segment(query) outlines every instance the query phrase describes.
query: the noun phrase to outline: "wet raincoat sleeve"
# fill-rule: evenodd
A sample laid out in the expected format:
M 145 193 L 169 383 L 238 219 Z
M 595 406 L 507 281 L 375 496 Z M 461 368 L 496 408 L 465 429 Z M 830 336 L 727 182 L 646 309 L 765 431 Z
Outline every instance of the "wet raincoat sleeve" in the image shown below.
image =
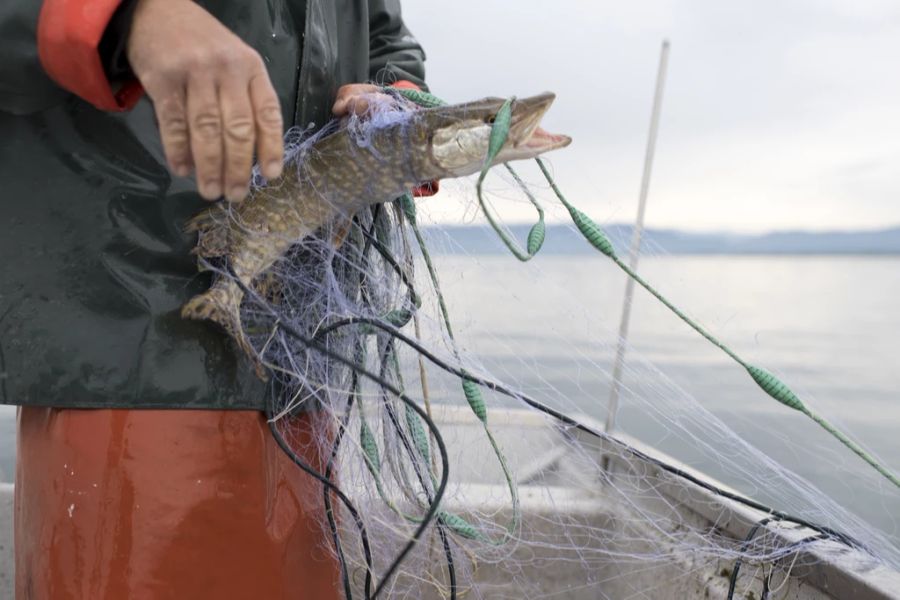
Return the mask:
M 43 0 L 38 21 L 37 32 L 38 57 L 45 71 L 58 85 L 102 110 L 119 111 L 130 109 L 137 101 L 143 92 L 136 80 L 110 83 L 106 64 L 100 50 L 101 42 L 108 27 L 122 4 L 122 0 Z M 126 6 L 132 3 L 126 0 Z
M 107 70 L 99 50 L 100 42 L 108 25 L 120 6 L 122 0 L 81 0 L 74 2 L 63 0 L 3 0 L 0 4 L 0 82 L 0 110 L 18 115 L 38 112 L 63 101 L 68 94 L 75 94 L 100 109 L 116 111 L 131 108 L 142 92 L 136 81 L 124 81 L 112 86 L 107 77 Z
M 424 63 L 425 54 L 422 48 L 403 23 L 399 0 L 369 0 L 370 60 L 370 78 L 377 83 L 388 84 L 403 80 L 411 82 L 426 91 Z

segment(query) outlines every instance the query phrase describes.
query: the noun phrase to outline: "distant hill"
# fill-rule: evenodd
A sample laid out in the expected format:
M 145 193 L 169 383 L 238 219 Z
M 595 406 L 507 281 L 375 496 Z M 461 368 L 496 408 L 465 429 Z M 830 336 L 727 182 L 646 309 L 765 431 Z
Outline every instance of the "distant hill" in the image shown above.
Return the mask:
M 642 248 L 645 254 L 900 254 L 900 226 L 887 229 L 871 231 L 832 231 L 826 232 L 786 231 L 755 235 L 746 235 L 727 233 L 693 233 L 669 229 L 645 229 Z M 493 231 L 485 226 L 443 226 L 426 228 L 425 235 L 433 240 L 432 251 L 446 253 L 494 254 L 508 252 Z M 577 254 L 593 252 L 577 231 L 566 225 L 549 225 L 542 253 L 553 254 Z M 603 227 L 618 250 L 624 252 L 630 242 L 632 225 L 613 224 Z M 524 245 L 530 225 L 511 225 L 508 230 Z

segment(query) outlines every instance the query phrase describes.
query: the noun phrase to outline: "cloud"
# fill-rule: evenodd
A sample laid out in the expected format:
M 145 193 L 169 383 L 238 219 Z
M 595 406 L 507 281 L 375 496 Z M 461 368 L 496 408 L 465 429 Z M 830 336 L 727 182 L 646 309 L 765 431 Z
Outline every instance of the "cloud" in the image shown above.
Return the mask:
M 660 41 L 667 36 L 673 44 L 647 222 L 660 227 L 754 231 L 770 229 L 876 227 L 900 222 L 900 84 L 894 59 L 900 55 L 900 5 L 887 1 L 856 2 L 804 0 L 727 3 L 712 0 L 636 2 L 462 0 L 440 7 L 425 0 L 404 0 L 405 19 L 427 50 L 429 81 L 436 93 L 454 102 L 487 95 L 524 95 L 550 88 L 559 96 L 545 123 L 549 129 L 574 135 L 574 144 L 552 157 L 560 182 L 571 200 L 602 221 L 634 218 Z M 527 204 L 501 202 L 498 208 L 507 222 L 531 219 Z M 449 198 L 434 217 L 448 222 L 461 218 L 462 209 L 448 209 Z

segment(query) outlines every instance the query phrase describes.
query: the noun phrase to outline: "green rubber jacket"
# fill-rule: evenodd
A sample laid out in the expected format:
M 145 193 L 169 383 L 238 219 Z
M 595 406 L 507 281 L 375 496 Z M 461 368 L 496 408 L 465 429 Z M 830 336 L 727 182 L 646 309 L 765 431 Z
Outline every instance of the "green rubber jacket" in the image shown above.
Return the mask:
M 82 407 L 263 409 L 266 390 L 244 358 L 214 324 L 181 320 L 178 309 L 187 299 L 209 286 L 208 277 L 199 274 L 189 252 L 195 240 L 181 231 L 185 220 L 204 205 L 191 179 L 173 177 L 166 168 L 152 108 L 145 96 L 128 112 L 105 112 L 58 86 L 47 76 L 38 57 L 38 26 L 41 0 L 3 0 L 0 4 L 0 200 L 0 404 Z M 210 0 L 201 4 L 262 55 L 282 105 L 286 126 L 321 126 L 328 120 L 336 89 L 343 83 L 406 80 L 423 86 L 424 54 L 401 20 L 399 0 Z

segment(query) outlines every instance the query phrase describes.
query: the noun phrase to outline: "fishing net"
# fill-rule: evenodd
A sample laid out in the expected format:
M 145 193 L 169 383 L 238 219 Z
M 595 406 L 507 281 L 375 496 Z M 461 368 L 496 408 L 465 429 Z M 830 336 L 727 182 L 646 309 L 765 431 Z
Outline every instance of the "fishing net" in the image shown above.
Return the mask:
M 900 566 L 900 553 L 885 535 L 756 448 L 631 348 L 623 374 L 618 428 L 607 433 L 598 417 L 604 414 L 617 338 L 585 290 L 553 275 L 536 255 L 545 237 L 544 210 L 556 220 L 571 219 L 571 231 L 599 250 L 596 259 L 584 259 L 580 272 L 599 286 L 621 286 L 621 270 L 610 261 L 619 245 L 541 179 L 550 169 L 543 163 L 521 175 L 499 168 L 475 181 L 444 182 L 443 197 L 471 204 L 471 215 L 488 213 L 496 228 L 485 226 L 481 240 L 518 253 L 487 257 L 471 253 L 454 235 L 426 221 L 428 203 L 450 200 L 402 198 L 357 212 L 349 229 L 337 222 L 296 243 L 257 285 L 246 287 L 240 322 L 269 376 L 269 416 L 273 434 L 302 469 L 321 484 L 317 496 L 330 552 L 339 558 L 346 598 L 762 598 L 803 593 L 804 581 L 788 576 L 849 551 L 864 558 L 869 569 Z M 819 417 L 777 380 L 746 363 L 746 386 L 760 385 L 758 402 L 773 406 L 769 429 L 779 431 L 779 416 L 796 411 Z M 837 471 L 858 472 L 863 462 L 823 433 L 817 448 L 795 448 L 816 461 L 825 456 Z M 520 201 L 538 208 L 540 223 L 520 238 L 500 224 L 503 205 Z M 352 120 L 360 152 L 368 152 L 366 131 L 403 117 L 393 102 Z M 289 145 L 288 167 L 296 167 L 319 137 L 294 133 Z M 317 435 L 312 442 L 297 433 L 292 422 L 298 411 L 314 411 Z M 898 490 L 873 470 L 863 485 L 889 499 Z M 299 457 L 306 443 L 316 444 L 326 463 L 308 466 Z M 516 327 L 490 327 L 512 311 L 521 316 Z M 593 331 L 589 343 L 572 343 L 580 329 Z M 729 486 L 708 479 L 687 463 L 714 473 Z M 678 448 L 678 459 L 662 454 L 659 448 Z M 226 266 L 212 264 L 221 278 L 231 276 Z M 473 307 L 490 322 L 475 322 Z M 518 284 L 504 286 L 512 272 Z

